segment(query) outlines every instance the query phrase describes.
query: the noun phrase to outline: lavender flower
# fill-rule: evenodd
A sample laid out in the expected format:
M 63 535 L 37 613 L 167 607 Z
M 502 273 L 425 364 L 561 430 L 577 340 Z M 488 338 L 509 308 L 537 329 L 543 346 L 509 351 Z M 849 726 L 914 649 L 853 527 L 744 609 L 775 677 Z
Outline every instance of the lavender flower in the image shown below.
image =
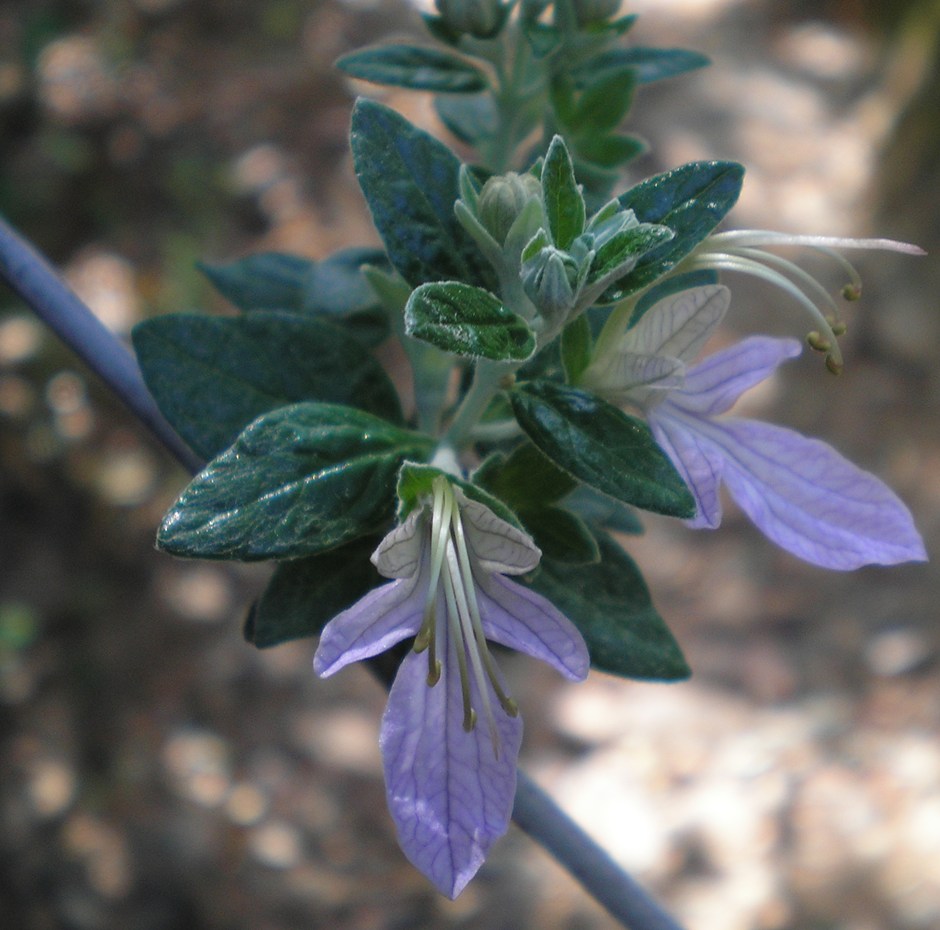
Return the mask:
M 455 898 L 480 867 L 492 843 L 506 831 L 512 808 L 522 722 L 487 645 L 487 639 L 546 661 L 571 680 L 583 680 L 589 669 L 589 655 L 580 633 L 548 600 L 503 576 L 533 571 L 542 555 L 529 537 L 451 484 L 441 475 L 433 481 L 433 497 L 382 540 L 371 559 L 381 574 L 395 580 L 372 591 L 326 624 L 313 662 L 316 673 L 325 678 L 350 663 L 376 655 L 412 635 L 415 648 L 404 658 L 391 688 L 380 737 L 389 806 L 404 854 L 444 893 Z
M 690 487 L 698 505 L 690 526 L 716 528 L 721 520 L 720 486 L 723 481 L 732 497 L 765 534 L 783 548 L 813 564 L 846 571 L 867 564 L 892 564 L 926 559 L 925 549 L 907 508 L 883 482 L 853 465 L 828 445 L 788 429 L 748 419 L 715 417 L 728 411 L 742 393 L 769 377 L 781 363 L 801 353 L 799 341 L 759 336 L 748 338 L 689 367 L 724 316 L 731 298 L 724 286 L 710 285 L 687 290 L 658 301 L 614 346 L 596 356 L 582 378 L 583 385 L 622 404 L 632 404 L 643 410 L 656 439 Z

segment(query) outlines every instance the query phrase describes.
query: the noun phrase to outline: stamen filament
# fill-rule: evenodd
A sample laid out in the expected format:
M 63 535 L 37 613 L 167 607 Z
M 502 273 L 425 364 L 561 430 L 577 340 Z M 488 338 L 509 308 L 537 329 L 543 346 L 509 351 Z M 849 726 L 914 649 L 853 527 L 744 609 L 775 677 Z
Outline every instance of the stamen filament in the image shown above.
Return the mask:
M 454 582 L 449 564 L 444 567 L 443 574 L 444 590 L 447 603 L 448 624 L 455 646 L 458 664 L 464 712 L 463 729 L 468 732 L 472 730 L 476 721 L 476 715 L 472 705 L 467 662 L 467 651 L 464 641 Z

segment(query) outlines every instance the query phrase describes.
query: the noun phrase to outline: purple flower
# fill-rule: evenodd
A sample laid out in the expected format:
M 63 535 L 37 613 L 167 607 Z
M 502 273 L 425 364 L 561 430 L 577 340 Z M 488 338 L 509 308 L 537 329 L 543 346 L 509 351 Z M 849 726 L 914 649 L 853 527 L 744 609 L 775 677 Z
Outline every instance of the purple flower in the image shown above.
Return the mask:
M 693 492 L 698 508 L 690 526 L 716 528 L 721 520 L 720 484 L 724 483 L 731 496 L 765 534 L 784 549 L 814 564 L 845 571 L 867 564 L 892 564 L 926 559 L 925 548 L 908 509 L 882 481 L 853 465 L 828 445 L 784 428 L 743 418 L 716 418 L 730 409 L 743 392 L 769 377 L 781 363 L 801 353 L 797 340 L 754 336 L 709 356 L 695 366 L 688 367 L 723 318 L 731 298 L 724 286 L 710 285 L 684 291 L 659 301 L 609 350 L 595 358 L 583 378 L 584 385 L 620 403 L 632 404 L 642 409 L 657 440 Z
M 376 655 L 412 635 L 415 647 L 403 660 L 391 688 L 380 735 L 388 802 L 403 852 L 443 893 L 455 898 L 480 867 L 492 843 L 506 831 L 512 809 L 522 725 L 517 708 L 488 649 L 487 639 L 546 661 L 572 680 L 584 679 L 589 669 L 589 655 L 580 633 L 548 600 L 503 576 L 533 571 L 542 555 L 529 537 L 451 484 L 441 475 L 433 481 L 433 496 L 382 541 L 371 558 L 381 574 L 395 580 L 372 591 L 326 624 L 313 662 L 316 673 L 326 678 L 348 664 Z

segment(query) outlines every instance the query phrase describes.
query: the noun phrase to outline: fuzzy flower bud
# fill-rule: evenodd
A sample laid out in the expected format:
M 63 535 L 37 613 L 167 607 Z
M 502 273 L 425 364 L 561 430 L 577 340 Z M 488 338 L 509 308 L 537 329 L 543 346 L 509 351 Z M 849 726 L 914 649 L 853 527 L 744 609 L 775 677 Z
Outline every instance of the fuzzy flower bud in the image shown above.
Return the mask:
M 499 32 L 506 19 L 506 12 L 500 0 L 435 0 L 435 5 L 447 26 L 459 33 L 468 33 L 474 37 L 484 39 L 491 38 Z
M 511 227 L 526 205 L 531 201 L 541 199 L 541 184 L 533 175 L 521 175 L 511 172 L 505 175 L 490 178 L 484 185 L 480 193 L 477 211 L 480 222 L 498 244 L 502 245 Z

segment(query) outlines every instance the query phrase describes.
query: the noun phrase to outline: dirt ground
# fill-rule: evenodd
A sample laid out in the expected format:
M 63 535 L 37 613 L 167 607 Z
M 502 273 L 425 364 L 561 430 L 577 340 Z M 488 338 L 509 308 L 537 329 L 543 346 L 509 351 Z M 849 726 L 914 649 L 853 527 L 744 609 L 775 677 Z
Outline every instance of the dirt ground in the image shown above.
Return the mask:
M 322 683 L 311 674 L 312 641 L 257 651 L 240 636 L 246 607 L 264 584 L 268 568 L 178 562 L 153 550 L 153 528 L 186 479 L 72 357 L 6 296 L 0 295 L 0 553 L 0 925 L 11 930 L 394 930 L 408 928 L 610 930 L 616 924 L 515 827 L 456 903 L 439 897 L 399 853 L 385 807 L 376 737 L 384 693 L 361 669 Z M 626 682 L 597 674 L 575 687 L 523 658 L 506 662 L 526 723 L 524 767 L 692 930 L 929 930 L 940 925 L 940 677 L 936 563 L 830 574 L 780 553 L 731 507 L 719 532 L 697 534 L 665 519 L 650 518 L 646 535 L 628 543 L 695 673 L 679 686 Z M 63 268 L 73 286 L 117 333 L 152 312 L 222 308 L 192 265 L 274 247 L 319 258 L 341 246 L 376 241 L 351 172 L 345 137 L 353 89 L 329 70 L 336 55 L 415 20 L 392 4 L 226 0 L 143 0 L 98 4 L 12 1 L 0 6 L 0 208 Z M 936 168 L 936 17 L 884 32 L 866 26 L 863 3 L 809 4 L 752 0 L 642 0 L 636 42 L 704 50 L 714 67 L 643 91 L 632 127 L 652 143 L 632 172 L 635 179 L 694 158 L 734 158 L 749 168 L 734 226 L 913 239 L 933 254 L 927 258 L 862 255 L 865 297 L 849 310 L 845 375 L 835 380 L 815 358 L 803 358 L 746 402 L 746 411 L 819 436 L 886 480 L 909 504 L 933 554 L 940 543 L 940 437 L 937 310 L 940 182 Z M 734 281 L 733 328 L 800 335 L 808 327 L 795 308 L 751 282 Z M 384 95 L 416 121 L 433 118 L 425 98 Z M 819 266 L 839 289 L 838 270 Z

